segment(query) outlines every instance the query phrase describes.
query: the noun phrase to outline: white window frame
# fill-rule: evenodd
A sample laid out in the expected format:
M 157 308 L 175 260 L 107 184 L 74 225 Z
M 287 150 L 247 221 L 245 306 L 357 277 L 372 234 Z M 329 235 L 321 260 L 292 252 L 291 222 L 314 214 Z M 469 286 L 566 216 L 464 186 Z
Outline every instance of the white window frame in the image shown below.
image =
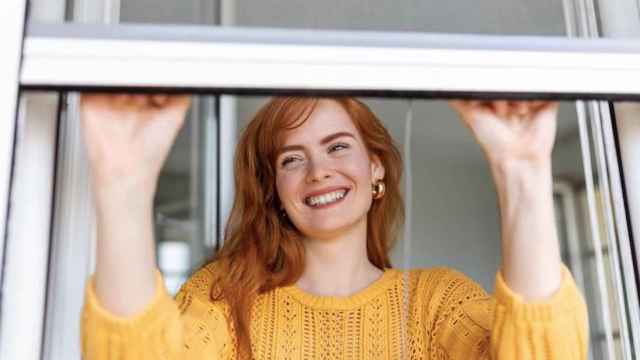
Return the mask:
M 557 97 L 568 99 L 640 100 L 640 44 L 634 40 L 584 40 L 559 38 L 322 31 L 260 29 L 145 26 L 82 26 L 78 24 L 33 26 L 23 39 L 25 0 L 10 2 L 8 11 L 2 13 L 0 29 L 9 35 L 0 42 L 1 49 L 8 49 L 13 66 L 2 67 L 3 78 L 13 80 L 2 83 L 3 96 L 0 111 L 3 120 L 0 144 L 0 253 L 4 247 L 20 255 L 3 263 L 1 316 L 11 312 L 12 316 L 2 316 L 0 332 L 0 357 L 35 360 L 41 357 L 42 336 L 34 328 L 41 324 L 46 285 L 46 269 L 41 266 L 46 260 L 39 260 L 32 281 L 24 282 L 24 267 L 15 259 L 26 259 L 29 244 L 48 244 L 51 211 L 40 211 L 27 220 L 28 202 L 11 208 L 11 223 L 15 228 L 8 229 L 10 177 L 13 159 L 18 89 L 168 89 L 180 91 L 243 93 L 297 92 L 301 91 L 418 97 L 491 96 L 526 98 L 539 97 Z M 32 188 L 53 194 L 51 183 L 26 181 L 11 191 L 17 205 Z M 616 195 L 613 200 L 618 232 L 627 234 L 623 200 Z M 611 152 L 612 133 L 606 128 L 607 156 L 610 162 L 617 156 Z M 629 196 L 638 199 L 640 190 L 627 188 Z M 34 226 L 42 230 L 34 236 L 24 229 Z M 28 294 L 26 301 L 16 302 L 17 293 Z M 20 146 L 32 149 L 27 135 Z M 626 259 L 623 263 L 626 272 L 633 265 Z M 636 312 L 631 323 L 640 325 Z M 611 189 L 621 190 L 618 181 Z M 15 171 L 24 174 L 29 167 Z M 31 235 L 32 242 L 23 241 Z
M 16 125 L 16 115 L 18 93 L 20 61 L 22 54 L 22 49 L 26 4 L 26 0 L 13 1 L 6 5 L 5 11 L 0 12 L 0 29 L 4 35 L 0 38 L 0 47 L 4 53 L 0 60 L 0 77 L 5 80 L 0 85 L 0 94 L 4 94 L 2 98 L 3 104 L 0 108 L 0 153 L 0 266 L 4 260 L 4 255 L 7 218 L 8 217 L 9 193 L 12 168 L 15 129 Z M 0 284 L 2 284 L 2 274 L 0 270 Z M 0 308 L 0 317 L 2 313 Z
M 60 88 L 77 89 L 97 87 L 137 88 L 172 88 L 201 91 L 222 90 L 233 92 L 252 90 L 278 91 L 297 90 L 356 91 L 363 94 L 380 92 L 410 95 L 447 93 L 518 94 L 545 94 L 570 98 L 638 99 L 640 94 L 640 42 L 628 39 L 577 39 L 530 37 L 513 37 L 322 31 L 199 27 L 68 25 L 40 25 L 31 27 L 25 40 L 21 85 L 26 88 Z

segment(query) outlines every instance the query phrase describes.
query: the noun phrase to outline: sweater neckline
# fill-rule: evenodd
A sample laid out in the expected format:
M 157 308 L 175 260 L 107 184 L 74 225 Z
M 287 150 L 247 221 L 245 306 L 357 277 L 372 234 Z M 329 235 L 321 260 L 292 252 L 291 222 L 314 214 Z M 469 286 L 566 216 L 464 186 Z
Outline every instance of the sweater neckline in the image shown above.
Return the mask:
M 368 302 L 393 285 L 400 275 L 400 271 L 396 269 L 386 269 L 381 276 L 365 288 L 347 297 L 335 296 L 327 296 L 315 295 L 305 291 L 295 285 L 286 286 L 280 289 L 290 295 L 304 305 L 313 308 L 331 310 L 346 310 L 356 308 Z

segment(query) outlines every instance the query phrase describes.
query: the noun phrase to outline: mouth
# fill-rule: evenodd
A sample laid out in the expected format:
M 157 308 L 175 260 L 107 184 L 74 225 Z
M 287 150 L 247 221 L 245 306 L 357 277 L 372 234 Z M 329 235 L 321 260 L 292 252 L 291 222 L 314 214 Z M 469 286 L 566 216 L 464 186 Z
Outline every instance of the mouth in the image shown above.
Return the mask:
M 350 190 L 348 187 L 339 189 L 324 193 L 319 195 L 309 196 L 304 199 L 304 203 L 308 206 L 315 209 L 321 208 L 325 208 L 336 204 L 342 202 L 346 197 Z

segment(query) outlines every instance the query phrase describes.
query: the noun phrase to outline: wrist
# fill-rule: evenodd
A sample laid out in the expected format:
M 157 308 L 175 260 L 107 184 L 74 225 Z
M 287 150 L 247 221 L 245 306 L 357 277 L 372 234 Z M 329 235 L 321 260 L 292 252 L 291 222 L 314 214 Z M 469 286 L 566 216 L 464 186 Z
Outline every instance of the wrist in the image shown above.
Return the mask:
M 514 205 L 528 203 L 534 203 L 547 195 L 551 196 L 552 192 L 552 181 L 551 162 L 533 162 L 517 160 L 492 163 L 490 167 L 496 188 L 498 199 L 501 207 L 510 207 L 508 204 Z
M 153 206 L 153 201 L 156 189 L 156 181 L 147 181 L 137 180 L 133 178 L 127 178 L 118 180 L 106 181 L 96 181 L 92 182 L 92 189 L 97 205 L 104 204 L 118 203 L 125 204 L 137 204 L 147 206 Z
M 533 178 L 538 179 L 551 176 L 551 170 L 552 168 L 550 159 L 540 160 L 503 159 L 496 161 L 489 161 L 489 166 L 493 176 L 496 181 L 506 181 L 511 179 L 515 180 L 522 179 L 529 179 Z

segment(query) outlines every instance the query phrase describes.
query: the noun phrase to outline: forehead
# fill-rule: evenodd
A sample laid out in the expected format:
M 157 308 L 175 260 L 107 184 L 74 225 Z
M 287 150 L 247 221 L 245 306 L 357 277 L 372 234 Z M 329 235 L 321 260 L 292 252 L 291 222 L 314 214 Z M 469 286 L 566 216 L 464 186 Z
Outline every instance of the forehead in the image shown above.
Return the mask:
M 328 135 L 338 132 L 349 132 L 358 138 L 358 132 L 350 116 L 344 108 L 338 103 L 327 99 L 323 99 L 318 102 L 313 111 L 306 121 L 300 126 L 285 132 L 285 145 L 305 143 L 321 139 Z

